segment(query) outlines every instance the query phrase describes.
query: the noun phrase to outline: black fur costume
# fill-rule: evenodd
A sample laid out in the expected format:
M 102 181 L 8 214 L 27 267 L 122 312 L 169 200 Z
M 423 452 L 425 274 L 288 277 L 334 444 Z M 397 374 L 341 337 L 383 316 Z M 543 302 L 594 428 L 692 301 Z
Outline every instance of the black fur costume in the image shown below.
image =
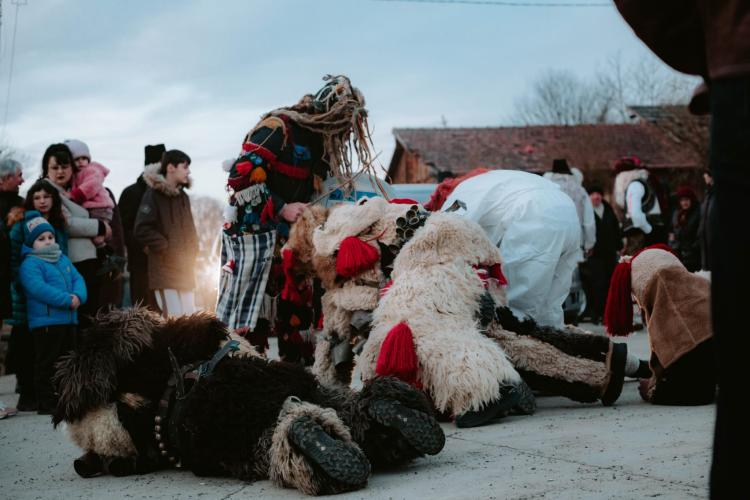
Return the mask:
M 93 327 L 82 334 L 77 350 L 62 359 L 55 377 L 60 397 L 53 423 L 66 422 L 72 439 L 87 452 L 74 463 L 78 473 L 85 477 L 106 473 L 121 475 L 149 472 L 179 464 L 199 475 L 226 475 L 249 481 L 268 478 L 283 487 L 293 487 L 309 494 L 333 493 L 364 488 L 371 465 L 374 469 L 397 466 L 425 454 L 436 454 L 444 445 L 444 435 L 432 415 L 426 398 L 408 385 L 392 378 L 380 378 L 365 386 L 360 392 L 321 386 L 313 376 L 298 365 L 268 361 L 250 352 L 223 358 L 209 375 L 194 380 L 186 377 L 187 393 L 179 402 L 175 392 L 169 400 L 170 416 L 164 419 L 165 389 L 175 381 L 168 351 L 172 351 L 179 367 L 209 360 L 229 337 L 223 324 L 213 316 L 203 313 L 165 320 L 141 308 L 100 314 Z M 323 453 L 305 446 L 305 431 L 330 442 L 337 453 Z

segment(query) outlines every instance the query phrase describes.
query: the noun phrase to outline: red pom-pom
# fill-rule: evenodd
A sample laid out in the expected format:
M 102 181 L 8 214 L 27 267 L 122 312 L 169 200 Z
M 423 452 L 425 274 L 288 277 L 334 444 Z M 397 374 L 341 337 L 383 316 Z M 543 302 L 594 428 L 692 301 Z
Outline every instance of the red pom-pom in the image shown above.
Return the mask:
M 633 330 L 633 315 L 631 273 L 631 262 L 621 262 L 616 267 L 611 278 L 603 321 L 608 333 L 613 336 L 628 336 Z
M 250 173 L 254 167 L 254 166 L 251 162 L 247 161 L 244 161 L 239 163 L 235 166 L 237 173 L 244 176 Z
M 351 236 L 344 239 L 341 244 L 336 259 L 336 271 L 338 275 L 347 278 L 356 276 L 365 271 L 373 268 L 380 258 L 379 250 L 356 237 Z
M 417 381 L 418 361 L 415 349 L 411 330 L 406 323 L 401 322 L 391 329 L 384 340 L 379 353 L 376 366 L 376 373 L 381 376 L 393 376 L 411 384 L 416 385 Z

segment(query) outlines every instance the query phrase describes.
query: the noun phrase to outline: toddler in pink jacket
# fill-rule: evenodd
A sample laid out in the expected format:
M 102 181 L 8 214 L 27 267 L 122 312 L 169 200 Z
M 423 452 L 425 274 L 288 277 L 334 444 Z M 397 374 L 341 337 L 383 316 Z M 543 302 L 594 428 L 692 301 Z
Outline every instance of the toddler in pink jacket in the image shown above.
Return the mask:
M 103 183 L 110 170 L 97 162 L 92 162 L 88 146 L 80 140 L 71 139 L 64 141 L 71 152 L 76 168 L 76 172 L 74 176 L 70 196 L 72 200 L 87 209 L 92 217 L 106 222 L 111 223 L 113 215 L 114 203 Z

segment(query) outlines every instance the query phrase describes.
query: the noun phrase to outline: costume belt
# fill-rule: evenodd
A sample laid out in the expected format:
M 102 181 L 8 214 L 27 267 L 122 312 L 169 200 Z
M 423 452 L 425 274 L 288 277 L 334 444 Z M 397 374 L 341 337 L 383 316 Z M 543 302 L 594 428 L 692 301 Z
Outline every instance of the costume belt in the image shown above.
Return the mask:
M 172 464 L 178 467 L 188 465 L 181 461 L 190 445 L 191 440 L 181 425 L 186 401 L 198 381 L 202 378 L 210 376 L 220 361 L 232 351 L 239 350 L 239 341 L 231 340 L 224 344 L 214 355 L 211 359 L 202 363 L 194 363 L 180 367 L 176 358 L 169 347 L 168 354 L 173 371 L 158 405 L 157 414 L 154 418 L 154 435 L 160 454 Z M 192 381 L 190 389 L 186 390 L 184 381 Z

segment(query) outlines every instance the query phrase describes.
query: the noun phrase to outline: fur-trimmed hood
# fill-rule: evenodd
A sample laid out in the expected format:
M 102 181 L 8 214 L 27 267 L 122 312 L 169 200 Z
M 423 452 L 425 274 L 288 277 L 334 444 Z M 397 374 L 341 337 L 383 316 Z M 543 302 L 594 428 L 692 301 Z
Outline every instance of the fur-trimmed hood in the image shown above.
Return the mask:
M 627 189 L 631 182 L 638 180 L 646 181 L 650 175 L 646 169 L 636 169 L 634 170 L 625 171 L 618 174 L 615 179 L 614 196 L 615 202 L 620 209 L 625 209 L 625 201 Z
M 188 184 L 184 186 L 172 187 L 166 180 L 165 176 L 160 173 L 161 165 L 160 163 L 155 163 L 144 166 L 143 178 L 147 185 L 153 189 L 162 193 L 167 196 L 173 197 L 181 194 L 183 190 L 191 187 L 192 183 L 192 179 L 188 177 Z

